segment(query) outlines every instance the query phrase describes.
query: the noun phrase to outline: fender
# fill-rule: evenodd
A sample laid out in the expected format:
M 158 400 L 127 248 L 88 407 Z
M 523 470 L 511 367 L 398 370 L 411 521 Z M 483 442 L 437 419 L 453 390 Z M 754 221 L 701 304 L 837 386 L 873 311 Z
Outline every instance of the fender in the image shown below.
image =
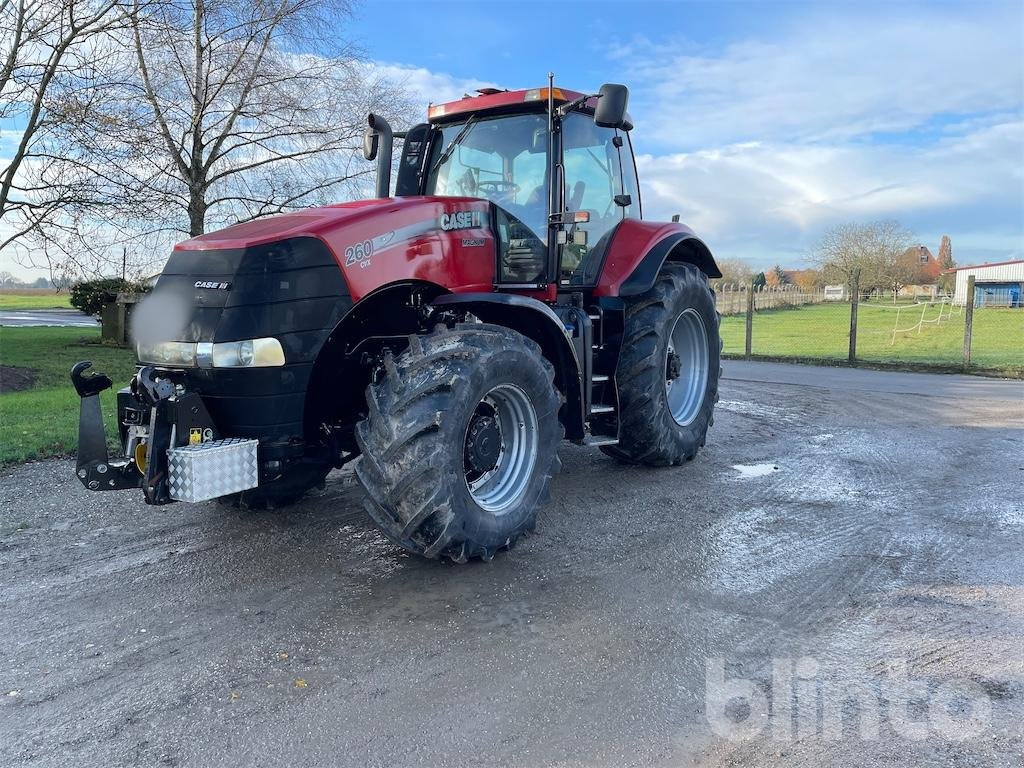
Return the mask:
M 562 414 L 567 439 L 581 439 L 585 433 L 583 368 L 571 339 L 563 322 L 550 306 L 536 299 L 521 295 L 492 293 L 457 293 L 438 296 L 430 303 L 437 308 L 457 308 L 467 310 L 484 322 L 505 326 L 517 331 L 538 343 L 544 355 L 555 368 L 555 383 L 566 399 Z
M 618 226 L 611 241 L 595 291 L 596 296 L 630 296 L 642 294 L 653 285 L 661 268 L 667 260 L 694 264 L 709 278 L 722 277 L 721 273 L 709 249 L 688 226 L 677 223 L 658 223 L 627 219 Z

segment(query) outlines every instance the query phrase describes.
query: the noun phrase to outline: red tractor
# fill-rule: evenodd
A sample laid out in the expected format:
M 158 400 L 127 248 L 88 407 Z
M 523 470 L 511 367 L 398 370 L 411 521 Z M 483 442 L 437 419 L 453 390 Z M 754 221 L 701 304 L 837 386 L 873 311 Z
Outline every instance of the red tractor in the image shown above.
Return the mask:
M 332 205 L 236 225 L 177 244 L 152 294 L 135 311 L 134 330 L 140 367 L 130 386 L 118 392 L 118 420 L 125 458 L 108 460 L 98 394 L 112 384 L 106 376 L 85 374 L 89 362 L 76 364 L 71 377 L 82 400 L 77 475 L 93 491 L 141 486 L 148 504 L 221 498 L 250 505 L 284 505 L 323 481 L 329 471 L 354 459 L 371 516 L 390 539 L 415 554 L 456 560 L 489 559 L 531 529 L 560 464 L 557 452 L 561 439 L 594 446 L 621 461 L 664 467 L 690 461 L 704 443 L 717 396 L 720 371 L 719 321 L 708 279 L 721 276 L 708 247 L 682 224 L 642 221 L 625 86 L 608 84 L 593 96 L 557 88 L 515 91 L 481 90 L 478 95 L 430 107 L 428 121 L 395 135 L 384 119 L 370 114 L 363 154 L 378 163 L 376 199 Z M 394 137 L 404 139 L 393 196 L 389 194 Z

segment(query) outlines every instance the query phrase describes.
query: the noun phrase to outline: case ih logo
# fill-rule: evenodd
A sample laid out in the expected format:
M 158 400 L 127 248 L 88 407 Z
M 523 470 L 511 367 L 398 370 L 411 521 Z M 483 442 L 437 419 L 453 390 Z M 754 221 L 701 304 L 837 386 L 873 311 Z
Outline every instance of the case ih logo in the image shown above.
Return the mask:
M 212 281 L 196 281 L 194 285 L 195 289 L 207 289 L 226 290 L 230 289 L 230 283 L 226 282 Z
M 441 229 L 447 231 L 460 229 L 477 228 L 483 226 L 483 217 L 481 211 L 459 211 L 450 213 L 442 213 L 439 220 Z

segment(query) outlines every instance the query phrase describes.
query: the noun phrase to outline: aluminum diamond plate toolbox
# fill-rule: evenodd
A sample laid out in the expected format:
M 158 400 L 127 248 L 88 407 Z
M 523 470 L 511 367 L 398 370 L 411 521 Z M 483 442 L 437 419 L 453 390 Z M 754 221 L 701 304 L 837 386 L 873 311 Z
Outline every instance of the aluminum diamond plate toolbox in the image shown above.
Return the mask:
M 257 439 L 228 438 L 168 449 L 169 493 L 174 500 L 190 502 L 199 502 L 256 487 L 258 483 Z

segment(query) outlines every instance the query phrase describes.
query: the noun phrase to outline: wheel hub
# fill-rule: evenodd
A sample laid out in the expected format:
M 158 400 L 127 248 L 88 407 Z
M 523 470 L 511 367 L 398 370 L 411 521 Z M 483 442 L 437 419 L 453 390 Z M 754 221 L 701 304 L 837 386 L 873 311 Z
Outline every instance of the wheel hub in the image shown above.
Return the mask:
M 681 366 L 680 357 L 670 345 L 668 352 L 666 367 L 666 380 L 671 382 L 679 378 L 681 371 Z
M 691 424 L 698 416 L 705 400 L 710 367 L 708 335 L 700 314 L 694 308 L 686 308 L 676 319 L 671 328 L 665 363 L 666 379 L 665 388 L 668 407 L 675 422 L 683 426 Z
M 475 473 L 482 474 L 490 471 L 497 466 L 502 444 L 501 430 L 497 419 L 490 415 L 475 414 L 468 430 L 465 448 L 466 467 Z

